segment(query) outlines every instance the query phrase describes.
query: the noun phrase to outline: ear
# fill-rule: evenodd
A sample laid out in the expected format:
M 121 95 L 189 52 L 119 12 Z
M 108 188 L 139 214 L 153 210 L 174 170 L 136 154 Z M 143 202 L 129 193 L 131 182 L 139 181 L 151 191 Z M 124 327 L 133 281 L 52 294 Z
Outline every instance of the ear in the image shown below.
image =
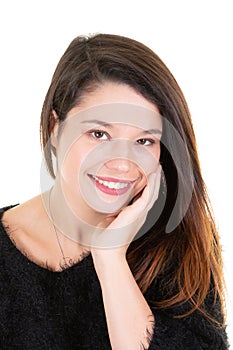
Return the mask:
M 56 112 L 54 111 L 56 110 L 52 110 L 50 117 L 50 131 L 51 145 L 56 149 L 58 142 L 57 137 L 58 139 L 59 122 L 59 120 Z

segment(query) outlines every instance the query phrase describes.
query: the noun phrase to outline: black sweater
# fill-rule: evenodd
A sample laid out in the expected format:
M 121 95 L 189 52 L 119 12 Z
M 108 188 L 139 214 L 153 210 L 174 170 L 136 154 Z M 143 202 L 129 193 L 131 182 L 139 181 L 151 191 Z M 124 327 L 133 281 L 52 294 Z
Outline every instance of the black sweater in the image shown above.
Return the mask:
M 77 263 L 61 272 L 54 272 L 39 266 L 31 261 L 15 247 L 1 222 L 2 213 L 9 208 L 0 209 L 0 349 L 19 350 L 76 350 L 80 349 L 99 350 L 111 349 L 108 333 L 100 285 L 94 267 L 91 255 L 87 256 Z M 156 319 L 154 335 L 149 350 L 223 350 L 227 349 L 227 338 L 224 330 L 216 327 L 197 311 L 182 319 L 172 318 L 176 310 L 153 311 Z M 150 298 L 160 290 L 156 281 L 149 288 L 145 296 L 149 304 Z M 221 319 L 219 304 L 213 306 L 211 302 L 207 302 L 207 307 L 211 313 L 217 315 Z

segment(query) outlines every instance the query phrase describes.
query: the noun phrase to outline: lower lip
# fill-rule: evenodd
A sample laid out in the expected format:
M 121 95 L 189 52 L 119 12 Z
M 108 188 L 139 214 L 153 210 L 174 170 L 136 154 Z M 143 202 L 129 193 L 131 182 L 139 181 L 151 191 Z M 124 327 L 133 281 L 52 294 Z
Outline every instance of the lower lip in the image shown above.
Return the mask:
M 121 195 L 125 193 L 131 188 L 131 184 L 130 183 L 125 187 L 120 189 L 108 188 L 108 187 L 101 184 L 93 178 L 91 178 L 92 180 L 95 184 L 98 189 L 105 193 L 110 195 L 117 196 Z

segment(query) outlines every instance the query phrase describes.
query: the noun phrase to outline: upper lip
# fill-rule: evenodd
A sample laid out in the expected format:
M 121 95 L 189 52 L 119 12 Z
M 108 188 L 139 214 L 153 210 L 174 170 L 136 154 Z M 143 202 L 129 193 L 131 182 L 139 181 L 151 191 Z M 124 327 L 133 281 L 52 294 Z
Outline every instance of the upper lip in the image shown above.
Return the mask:
M 113 182 L 120 183 L 128 183 L 130 184 L 136 181 L 138 179 L 133 180 L 125 179 L 121 179 L 109 177 L 104 177 L 91 174 L 88 174 L 88 175 L 93 177 L 94 176 L 103 181 Z

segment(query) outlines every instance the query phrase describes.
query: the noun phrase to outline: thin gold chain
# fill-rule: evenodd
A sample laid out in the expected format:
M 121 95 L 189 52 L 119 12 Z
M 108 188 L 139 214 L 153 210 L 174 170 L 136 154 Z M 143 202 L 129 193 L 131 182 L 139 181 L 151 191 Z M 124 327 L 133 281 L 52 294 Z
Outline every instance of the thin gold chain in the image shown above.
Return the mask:
M 49 212 L 52 222 L 52 223 L 54 230 L 57 242 L 62 256 L 63 264 L 61 264 L 61 266 L 63 269 L 69 267 L 71 262 L 71 259 L 67 257 L 65 257 L 64 252 L 62 248 L 61 242 L 60 242 L 58 234 L 56 227 L 54 223 L 54 221 L 51 210 L 51 197 L 52 187 L 49 192 Z M 69 263 L 67 263 L 67 259 L 69 259 Z

